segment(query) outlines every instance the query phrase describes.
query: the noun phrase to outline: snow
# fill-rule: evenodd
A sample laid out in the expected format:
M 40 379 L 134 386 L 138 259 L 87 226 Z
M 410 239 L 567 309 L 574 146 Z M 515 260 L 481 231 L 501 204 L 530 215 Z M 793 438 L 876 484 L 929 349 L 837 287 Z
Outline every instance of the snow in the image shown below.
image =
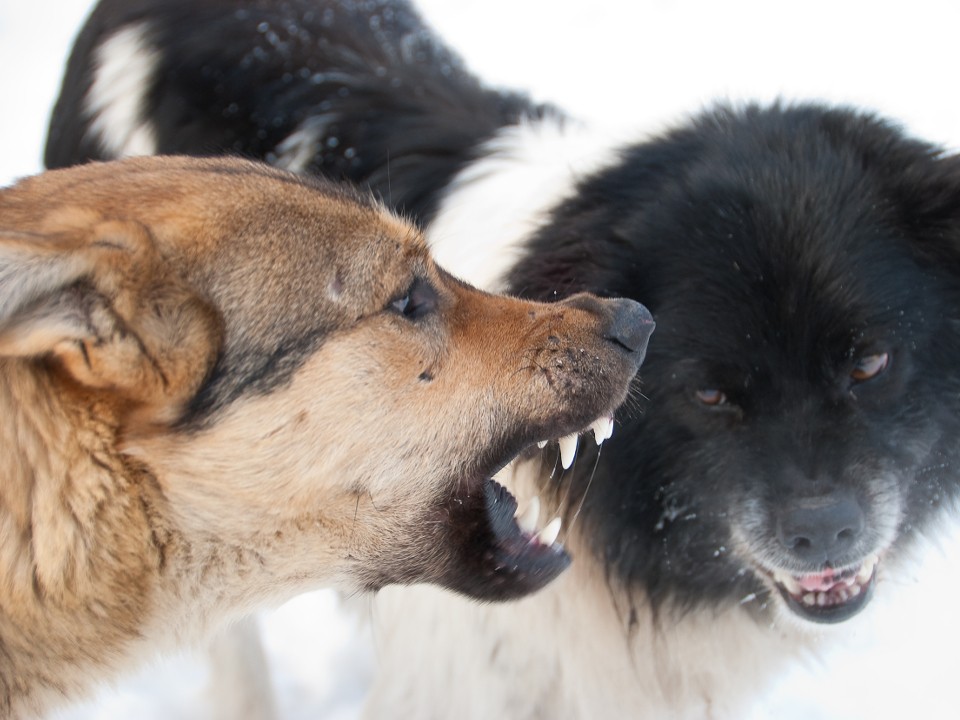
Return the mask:
M 714 99 L 821 99 L 872 108 L 903 122 L 911 133 L 960 149 L 960 102 L 956 90 L 956 30 L 960 25 L 960 4 L 922 0 L 904 4 L 812 0 L 802 3 L 637 0 L 524 0 L 421 0 L 425 15 L 485 78 L 505 86 L 529 89 L 538 100 L 550 100 L 585 117 L 613 119 L 640 127 L 692 112 Z M 953 609 L 960 590 L 960 530 L 947 530 L 939 548 L 928 549 L 912 575 L 889 578 L 880 586 L 869 616 L 809 667 L 799 665 L 766 695 L 750 719 L 847 720 L 905 717 L 955 718 L 956 649 L 960 631 Z M 357 718 L 363 690 L 373 670 L 371 643 L 332 593 L 305 594 L 260 619 L 282 718 Z M 0 6 L 0 83 L 5 99 L 0 117 L 0 186 L 39 170 L 46 123 L 69 45 L 89 7 L 89 0 L 9 0 Z M 209 718 L 204 694 L 208 671 L 202 651 L 155 663 L 59 718 L 138 719 Z

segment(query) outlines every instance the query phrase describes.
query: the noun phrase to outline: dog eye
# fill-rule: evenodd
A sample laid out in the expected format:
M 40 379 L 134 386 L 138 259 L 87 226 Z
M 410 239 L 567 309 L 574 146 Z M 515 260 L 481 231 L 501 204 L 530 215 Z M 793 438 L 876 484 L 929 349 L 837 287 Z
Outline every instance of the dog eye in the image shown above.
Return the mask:
M 696 399 L 702 404 L 708 406 L 721 406 L 727 404 L 728 400 L 726 394 L 719 390 L 714 389 L 701 389 L 696 392 Z
M 881 374 L 887 367 L 889 363 L 889 357 L 888 353 L 880 353 L 876 354 L 868 355 L 859 358 L 850 375 L 855 382 L 861 382 L 869 380 Z
M 437 300 L 436 292 L 430 284 L 418 278 L 414 280 L 410 287 L 404 295 L 390 303 L 390 309 L 407 318 L 413 320 L 417 319 L 431 312 L 436 308 Z

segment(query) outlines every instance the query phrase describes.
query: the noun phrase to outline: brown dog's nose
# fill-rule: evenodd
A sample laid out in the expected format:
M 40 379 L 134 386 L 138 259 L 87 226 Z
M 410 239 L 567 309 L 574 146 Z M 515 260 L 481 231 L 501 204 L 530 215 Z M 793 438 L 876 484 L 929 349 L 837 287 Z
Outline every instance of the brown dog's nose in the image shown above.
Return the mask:
M 585 293 L 570 296 L 565 302 L 599 316 L 605 320 L 603 331 L 604 338 L 616 344 L 633 355 L 638 365 L 643 361 L 651 334 L 655 328 L 655 322 L 649 310 L 639 302 L 626 298 L 604 299 Z
M 607 330 L 606 339 L 616 342 L 630 352 L 640 354 L 641 360 L 646 351 L 650 337 L 655 327 L 655 323 L 649 310 L 643 305 L 630 299 L 619 298 L 605 301 L 612 306 L 612 316 L 610 324 Z

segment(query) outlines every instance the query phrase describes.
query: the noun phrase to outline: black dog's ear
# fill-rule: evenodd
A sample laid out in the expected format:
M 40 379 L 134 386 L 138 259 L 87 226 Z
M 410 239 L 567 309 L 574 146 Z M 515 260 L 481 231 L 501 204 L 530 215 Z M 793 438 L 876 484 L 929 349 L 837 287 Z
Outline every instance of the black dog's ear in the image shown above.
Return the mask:
M 86 227 L 37 232 L 0 229 L 0 357 L 53 358 L 81 385 L 113 393 L 148 413 L 151 422 L 166 422 L 181 404 L 195 393 L 217 358 L 222 333 L 218 316 L 161 258 L 146 227 L 127 221 L 97 221 Z
M 960 155 L 948 153 L 941 147 L 908 136 L 896 125 L 868 114 L 859 114 L 841 111 L 826 111 L 822 119 L 823 127 L 834 142 L 859 150 L 861 164 L 883 183 L 884 207 L 878 208 L 881 212 L 892 212 L 895 221 L 906 235 L 914 241 L 916 249 L 937 264 L 943 264 L 960 279 Z
M 960 280 L 960 156 L 932 152 L 905 165 L 894 181 L 895 195 L 894 199 L 900 210 L 903 227 L 919 251 Z

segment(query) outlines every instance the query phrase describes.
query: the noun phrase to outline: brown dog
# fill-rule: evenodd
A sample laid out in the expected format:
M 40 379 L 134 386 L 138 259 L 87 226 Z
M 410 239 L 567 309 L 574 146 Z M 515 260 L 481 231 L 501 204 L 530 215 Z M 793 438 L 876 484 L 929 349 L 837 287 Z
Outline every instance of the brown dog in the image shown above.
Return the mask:
M 552 306 L 487 295 L 451 278 L 432 263 L 419 232 L 372 202 L 321 182 L 244 161 L 145 158 L 46 173 L 0 191 L 0 514 L 0 712 L 6 716 L 39 711 L 126 667 L 145 653 L 202 637 L 223 622 L 321 584 L 363 591 L 394 583 L 434 582 L 481 599 L 521 597 L 555 578 L 569 560 L 528 516 L 517 526 L 515 501 L 489 477 L 528 446 L 604 421 L 625 397 L 652 328 L 648 312 L 635 302 L 579 296 Z

